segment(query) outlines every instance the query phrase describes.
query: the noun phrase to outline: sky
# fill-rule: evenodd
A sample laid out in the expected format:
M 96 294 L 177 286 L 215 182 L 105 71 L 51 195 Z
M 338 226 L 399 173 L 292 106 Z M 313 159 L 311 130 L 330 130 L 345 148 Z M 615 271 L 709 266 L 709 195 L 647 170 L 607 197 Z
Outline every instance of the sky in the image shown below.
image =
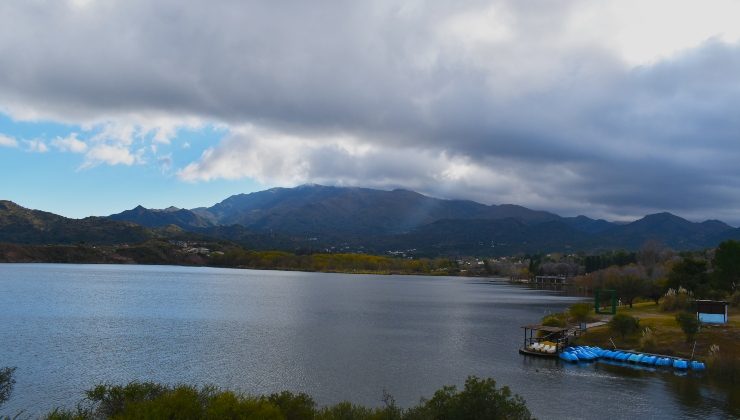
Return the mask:
M 671 0 L 561 0 L 309 2 L 295 1 L 6 0 L 0 4 L 0 198 L 71 217 L 113 214 L 140 204 L 150 208 L 210 206 L 233 194 L 312 183 L 389 189 L 404 188 L 443 198 L 469 199 L 488 204 L 513 203 L 570 216 L 580 214 L 611 220 L 631 220 L 666 210 L 692 220 L 719 219 L 738 226 L 740 220 L 740 0 L 681 1 Z

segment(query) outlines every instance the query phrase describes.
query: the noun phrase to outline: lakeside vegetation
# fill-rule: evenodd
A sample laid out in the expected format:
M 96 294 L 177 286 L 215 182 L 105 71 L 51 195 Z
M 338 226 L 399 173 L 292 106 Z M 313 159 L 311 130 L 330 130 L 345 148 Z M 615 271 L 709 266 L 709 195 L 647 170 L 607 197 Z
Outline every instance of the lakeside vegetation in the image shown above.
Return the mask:
M 0 244 L 0 262 L 96 263 L 123 264 L 152 264 L 220 267 L 301 271 L 384 274 L 458 275 L 460 272 L 456 261 L 444 258 L 429 259 L 425 258 L 413 259 L 352 253 L 293 253 L 282 251 L 265 251 L 249 250 L 227 243 L 189 243 L 185 245 L 161 240 L 153 240 L 135 245 L 103 246 L 93 246 L 84 244 L 70 245 L 22 245 Z
M 143 383 L 133 382 L 126 385 L 99 385 L 85 393 L 86 397 L 73 409 L 57 408 L 43 417 L 48 420 L 135 419 L 235 419 L 286 420 L 429 420 L 438 419 L 461 420 L 492 419 L 527 420 L 532 418 L 524 400 L 505 386 L 498 388 L 494 379 L 481 379 L 471 375 L 465 382 L 463 389 L 459 390 L 454 386 L 444 386 L 429 399 L 422 398 L 416 406 L 404 409 L 398 406 L 392 396 L 384 393 L 382 407 L 368 407 L 347 402 L 321 407 L 307 394 L 284 392 L 260 396 L 255 396 L 208 386 L 198 388 L 188 385 L 171 386 L 148 382 Z
M 578 337 L 571 341 L 571 345 L 585 345 L 663 355 L 703 361 L 708 369 L 696 375 L 692 372 L 689 382 L 673 380 L 673 372 L 665 378 L 671 386 L 675 386 L 678 393 L 690 395 L 694 398 L 701 398 L 701 387 L 708 387 L 726 396 L 725 410 L 735 416 L 740 416 L 740 307 L 736 305 L 729 308 L 729 322 L 723 325 L 711 324 L 698 325 L 695 313 L 690 313 L 692 302 L 682 296 L 680 300 L 687 303 L 687 307 L 676 307 L 670 293 L 657 303 L 645 299 L 634 303 L 632 307 L 620 306 L 612 317 L 593 313 L 593 305 L 589 303 L 578 303 L 561 313 L 548 314 L 542 319 L 542 324 L 556 326 L 577 326 L 580 322 L 609 321 L 604 325 L 590 327 Z M 691 319 L 691 328 L 685 328 L 684 319 Z M 614 370 L 618 374 L 625 374 L 624 370 Z M 606 364 L 603 368 L 608 369 L 614 366 Z M 589 309 L 584 316 L 584 306 Z
M 657 302 L 668 294 L 684 290 L 688 295 L 689 300 L 698 299 L 723 299 L 734 302 L 740 302 L 738 291 L 740 284 L 740 242 L 729 240 L 722 243 L 716 248 L 703 251 L 676 253 L 654 242 L 647 243 L 635 254 L 633 262 L 627 259 L 620 264 L 614 264 L 608 267 L 592 271 L 575 277 L 573 281 L 574 288 L 587 294 L 597 289 L 614 289 L 624 304 L 630 305 L 638 299 L 648 299 Z
M 591 328 L 583 335 L 577 339 L 578 344 L 595 345 L 606 348 L 612 348 L 612 341 L 617 348 L 637 350 L 643 352 L 669 355 L 686 358 L 692 358 L 708 361 L 711 367 L 712 362 L 737 361 L 736 372 L 740 374 L 740 309 L 734 307 L 730 309 L 728 325 L 704 324 L 694 333 L 687 336 L 678 318 L 686 312 L 682 310 L 664 310 L 653 302 L 639 302 L 631 307 L 620 307 L 608 325 Z M 695 313 L 690 319 L 696 320 Z M 740 375 L 736 379 L 740 385 Z M 722 369 L 709 369 L 719 371 Z
M 570 279 L 569 293 L 587 296 L 597 289 L 616 289 L 622 301 L 628 305 L 640 298 L 649 298 L 656 302 L 670 289 L 684 288 L 699 298 L 723 298 L 740 300 L 740 295 L 732 296 L 740 282 L 740 242 L 731 240 L 723 242 L 715 249 L 678 253 L 653 241 L 647 241 L 638 252 L 609 251 L 596 255 L 582 253 L 566 254 L 537 254 L 495 258 L 486 258 L 470 256 L 423 258 L 413 256 L 413 250 L 389 252 L 389 255 L 375 255 L 358 250 L 353 252 L 346 249 L 296 249 L 292 251 L 249 249 L 229 241 L 214 241 L 202 239 L 184 238 L 176 240 L 159 238 L 135 244 L 97 245 L 86 243 L 37 245 L 0 243 L 0 262 L 92 263 L 177 265 L 351 273 L 487 276 L 527 280 L 539 275 L 563 276 Z
M 700 252 L 688 252 L 677 254 L 654 243 L 649 243 L 633 255 L 618 255 L 613 258 L 593 258 L 590 263 L 592 271 L 574 278 L 573 285 L 578 292 L 587 295 L 596 290 L 610 289 L 614 290 L 620 303 L 614 316 L 596 314 L 592 303 L 581 303 L 571 306 L 567 312 L 546 315 L 541 322 L 546 325 L 563 326 L 592 321 L 609 321 L 604 325 L 592 327 L 573 341 L 577 345 L 588 345 L 672 356 L 703 361 L 707 366 L 706 372 L 697 381 L 726 393 L 730 412 L 740 415 L 740 289 L 740 242 L 726 240 L 718 248 Z M 697 319 L 696 301 L 702 299 L 728 301 L 728 322 L 724 324 L 700 324 Z
M 740 307 L 731 307 L 729 311 L 729 322 L 725 325 L 701 325 L 695 333 L 686 334 L 680 319 L 683 314 L 688 314 L 688 318 L 695 321 L 696 315 L 681 309 L 668 309 L 664 306 L 651 301 L 637 302 L 632 308 L 625 306 L 618 308 L 617 313 L 607 325 L 591 328 L 576 340 L 575 344 L 597 346 L 610 349 L 615 347 L 619 349 L 666 355 L 705 362 L 708 369 L 695 381 L 701 384 L 718 390 L 727 396 L 727 410 L 734 415 L 740 415 Z M 624 319 L 624 323 L 614 321 L 619 318 Z
M 215 266 L 307 271 L 384 274 L 423 274 L 456 275 L 459 271 L 454 261 L 440 258 L 436 259 L 410 259 L 361 254 L 346 254 L 342 253 L 332 254 L 320 253 L 300 255 L 281 251 L 248 251 L 237 247 L 224 253 L 212 257 L 211 264 Z

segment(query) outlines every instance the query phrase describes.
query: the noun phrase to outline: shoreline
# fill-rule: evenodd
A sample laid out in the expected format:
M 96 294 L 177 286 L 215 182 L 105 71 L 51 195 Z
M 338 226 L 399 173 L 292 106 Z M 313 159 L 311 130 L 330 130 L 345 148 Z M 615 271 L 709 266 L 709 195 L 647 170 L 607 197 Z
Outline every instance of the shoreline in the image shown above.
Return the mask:
M 66 244 L 28 245 L 0 243 L 0 263 L 117 264 L 159 265 L 232 268 L 352 274 L 458 276 L 464 273 L 468 276 L 476 273 L 459 269 L 455 261 L 445 258 L 424 258 L 410 259 L 368 254 L 328 253 L 296 253 L 274 250 L 248 250 L 232 244 L 214 243 L 201 243 L 197 248 L 177 246 L 166 241 L 150 241 L 134 245 L 125 244 L 111 245 Z
M 655 353 L 684 358 L 705 361 L 710 361 L 715 357 L 710 350 L 713 345 L 719 346 L 719 353 L 726 355 L 740 355 L 740 311 L 736 308 L 730 308 L 727 324 L 720 325 L 710 324 L 703 324 L 700 330 L 695 337 L 695 344 L 687 341 L 685 335 L 675 320 L 676 311 L 670 311 L 662 312 L 657 304 L 651 302 L 634 303 L 634 308 L 624 307 L 618 308 L 618 312 L 632 316 L 640 320 L 640 332 L 648 328 L 649 339 L 645 338 L 646 333 L 638 333 L 621 338 L 617 333 L 610 331 L 608 324 L 590 329 L 574 341 L 579 345 L 594 345 L 609 349 L 613 348 L 612 341 L 616 347 L 622 350 L 637 351 L 643 353 Z
M 187 264 L 165 263 L 111 262 L 107 261 L 99 262 L 39 261 L 0 261 L 0 265 L 21 265 L 25 264 L 32 265 L 38 264 L 61 265 L 79 265 L 92 266 L 99 265 L 122 266 L 151 266 L 197 268 L 210 268 L 240 270 L 269 271 L 278 271 L 308 273 L 337 274 L 360 275 L 397 276 L 449 277 L 472 278 L 481 278 L 495 280 L 499 280 L 516 285 L 523 286 L 525 285 L 512 283 L 507 278 L 498 276 L 469 275 L 449 273 L 431 273 L 411 272 L 365 271 L 359 270 L 353 271 L 331 270 L 309 270 L 286 267 L 276 267 L 272 268 L 262 267 L 238 266 L 229 266 L 202 264 Z

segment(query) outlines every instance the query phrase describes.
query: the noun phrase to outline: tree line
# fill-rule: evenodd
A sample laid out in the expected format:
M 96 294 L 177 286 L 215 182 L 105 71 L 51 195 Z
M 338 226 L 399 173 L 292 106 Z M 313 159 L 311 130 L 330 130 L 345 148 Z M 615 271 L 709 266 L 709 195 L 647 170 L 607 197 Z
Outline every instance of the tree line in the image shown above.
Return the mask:
M 457 274 L 459 270 L 455 261 L 441 258 L 433 259 L 406 259 L 364 254 L 331 254 L 321 253 L 300 255 L 282 251 L 257 251 L 238 248 L 232 248 L 220 254 L 215 254 L 210 257 L 210 265 L 226 267 L 238 267 L 260 269 L 298 270 L 303 271 L 364 273 L 395 274 L 437 274 L 442 275 Z
M 736 304 L 740 301 L 740 293 L 738 289 L 740 282 L 740 242 L 729 240 L 722 243 L 715 249 L 698 252 L 688 252 L 677 254 L 655 243 L 648 243 L 634 255 L 634 261 L 623 265 L 613 265 L 574 278 L 573 284 L 581 291 L 588 292 L 598 289 L 614 289 L 621 302 L 631 307 L 636 299 L 650 299 L 657 303 L 666 298 L 675 298 L 683 294 L 694 299 L 726 299 Z

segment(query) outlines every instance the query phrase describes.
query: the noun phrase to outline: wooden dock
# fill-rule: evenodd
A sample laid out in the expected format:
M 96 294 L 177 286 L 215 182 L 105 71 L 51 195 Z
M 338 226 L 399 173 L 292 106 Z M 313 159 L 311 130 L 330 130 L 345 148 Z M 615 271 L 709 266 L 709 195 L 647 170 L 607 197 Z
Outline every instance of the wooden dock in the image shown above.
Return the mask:
M 519 353 L 522 354 L 540 357 L 547 357 L 552 358 L 557 357 L 562 350 L 570 345 L 570 340 L 579 336 L 589 328 L 605 325 L 607 321 L 598 321 L 591 323 L 585 324 L 585 330 L 581 326 L 573 327 L 555 327 L 536 324 L 521 326 L 524 330 L 524 339 L 523 346 L 519 349 Z M 555 352 L 551 353 L 533 350 L 532 345 L 545 342 L 554 343 Z

